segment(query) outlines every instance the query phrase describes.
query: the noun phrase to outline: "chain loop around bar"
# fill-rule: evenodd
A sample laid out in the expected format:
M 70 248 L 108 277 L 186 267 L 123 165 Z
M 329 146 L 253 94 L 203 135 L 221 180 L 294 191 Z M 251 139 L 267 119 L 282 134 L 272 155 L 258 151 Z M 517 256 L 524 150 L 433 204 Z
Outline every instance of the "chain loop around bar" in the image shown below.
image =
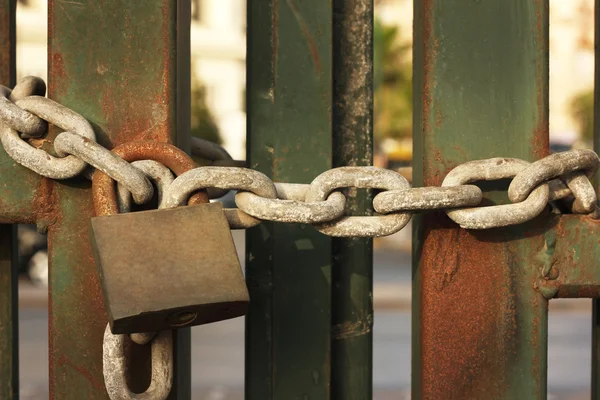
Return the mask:
M 46 121 L 16 105 L 15 102 L 29 96 L 44 96 L 46 91 L 46 85 L 42 79 L 33 77 L 25 77 L 12 91 L 4 86 L 0 86 L 0 123 L 3 123 L 23 134 L 33 137 L 37 137 L 41 136 L 47 132 L 48 125 Z
M 547 184 L 542 184 L 534 189 L 529 196 L 519 203 L 493 206 L 446 210 L 447 215 L 462 227 L 468 229 L 487 229 L 497 227 L 502 227 L 522 223 L 532 219 L 541 213 L 548 203 L 549 197 L 549 189 Z M 508 158 L 492 158 L 492 159 L 473 161 L 460 165 L 452 170 L 443 181 L 442 186 L 447 187 L 462 185 L 477 181 L 486 181 L 512 178 L 528 167 L 529 163 L 523 160 Z
M 89 165 L 96 168 L 93 178 L 94 205 L 99 216 L 117 213 L 121 204 L 123 211 L 130 208 L 130 191 L 136 203 L 144 203 L 152 197 L 153 189 L 145 174 L 160 182 L 160 208 L 207 202 L 208 197 L 223 194 L 228 190 L 238 190 L 236 197 L 237 208 L 223 210 L 232 229 L 249 228 L 265 220 L 293 223 L 311 223 L 324 234 L 343 237 L 357 236 L 373 237 L 393 234 L 406 225 L 414 212 L 442 209 L 465 229 L 485 229 L 522 223 L 539 215 L 549 202 L 564 200 L 574 213 L 586 214 L 592 218 L 600 217 L 596 193 L 589 180 L 600 164 L 598 156 L 590 150 L 573 150 L 551 155 L 531 164 L 522 160 L 501 158 L 467 162 L 452 170 L 444 180 L 442 187 L 411 188 L 406 179 L 396 172 L 374 167 L 341 167 L 324 172 L 310 184 L 274 183 L 260 172 L 238 167 L 198 167 L 190 157 L 172 145 L 150 141 L 130 142 L 109 151 L 95 142 L 95 134 L 89 122 L 79 114 L 53 101 L 35 94 L 45 94 L 45 84 L 39 78 L 27 77 L 12 90 L 0 85 L 0 140 L 6 151 L 15 161 L 44 176 L 56 179 L 65 179 L 79 175 L 89 176 Z M 508 189 L 509 198 L 514 204 L 478 208 L 482 198 L 481 190 L 469 182 L 514 177 Z M 346 201 L 343 188 L 363 188 L 374 190 L 373 208 L 378 215 L 344 216 Z M 194 140 L 194 153 L 219 165 L 240 165 L 222 147 L 202 140 Z M 40 147 L 53 147 L 60 159 L 28 144 L 28 135 L 39 134 L 48 121 L 66 131 L 56 136 L 53 143 L 45 138 L 29 141 Z M 114 190 L 115 179 L 119 188 L 119 202 Z M 179 176 L 173 180 L 171 172 Z
M 33 147 L 21 138 L 16 130 L 5 124 L 0 124 L 0 140 L 7 154 L 18 163 L 32 170 L 42 176 L 55 179 L 67 179 L 79 175 L 87 166 L 86 162 L 72 155 L 61 158 L 53 157 L 45 151 Z M 49 99 L 38 96 L 30 96 L 18 101 L 17 106 L 38 116 L 62 129 L 84 137 L 91 141 L 95 141 L 95 134 L 92 127 L 86 119 L 73 111 Z
M 313 180 L 306 195 L 306 202 L 316 202 L 323 201 L 335 190 L 349 187 L 388 190 L 405 190 L 410 188 L 410 184 L 403 176 L 396 172 L 376 167 L 341 167 L 324 172 Z M 390 235 L 402 229 L 410 220 L 412 214 L 405 212 L 401 212 L 386 215 L 364 216 L 353 216 L 343 217 L 335 221 L 323 223 L 315 226 L 320 232 L 330 236 L 343 237 L 359 236 L 364 237 L 373 237 Z

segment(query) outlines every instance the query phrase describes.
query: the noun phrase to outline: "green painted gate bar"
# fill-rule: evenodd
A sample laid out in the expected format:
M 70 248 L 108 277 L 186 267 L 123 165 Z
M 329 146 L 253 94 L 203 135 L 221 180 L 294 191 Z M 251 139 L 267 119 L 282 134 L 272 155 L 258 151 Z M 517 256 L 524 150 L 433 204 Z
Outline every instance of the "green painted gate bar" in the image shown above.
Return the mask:
M 18 349 L 18 299 L 17 292 L 18 264 L 16 260 L 17 251 L 16 244 L 16 226 L 1 224 L 0 229 L 0 379 L 0 398 L 8 400 L 17 399 L 19 388 Z M 14 87 L 16 75 L 16 0 L 0 0 L 0 84 Z M 0 155 L 1 159 L 6 161 L 6 155 L 3 151 Z
M 592 299 L 592 319 L 591 376 L 591 398 L 594 400 L 600 400 L 600 299 Z M 593 145 L 596 152 L 600 152 L 600 49 L 598 45 L 600 42 L 600 0 L 595 0 L 595 25 L 594 23 L 595 51 L 594 94 L 594 130 Z M 600 187 L 600 174 L 597 173 L 594 180 L 596 191 L 598 194 Z
M 100 143 L 110 148 L 122 143 L 143 139 L 176 143 L 179 135 L 187 135 L 185 118 L 189 118 L 189 104 L 178 104 L 177 89 L 185 83 L 179 81 L 177 71 L 189 71 L 189 48 L 178 48 L 178 35 L 189 35 L 189 13 L 179 9 L 190 5 L 189 1 L 155 0 L 136 1 L 120 0 L 89 0 L 71 1 L 49 0 L 49 96 L 81 114 L 93 124 Z M 89 181 L 80 178 L 61 182 L 50 182 L 51 194 L 47 201 L 54 205 L 49 218 L 50 293 L 49 316 L 50 398 L 55 399 L 107 399 L 102 372 L 102 343 L 106 320 L 104 306 L 89 239 L 89 225 L 93 210 Z M 175 356 L 175 384 L 169 399 L 190 399 L 189 329 L 177 331 Z M 143 390 L 149 379 L 147 365 L 137 366 L 131 384 L 132 389 Z
M 373 0 L 333 0 L 333 167 L 373 165 Z M 331 399 L 363 400 L 372 398 L 373 384 L 372 364 L 373 292 L 373 244 L 370 238 L 332 238 L 332 282 L 331 383 Z M 350 189 L 346 190 L 348 214 L 368 215 L 373 194 Z
M 247 101 L 248 133 L 247 150 L 249 167 L 264 173 L 275 181 L 310 183 L 314 177 L 331 167 L 331 118 L 332 84 L 331 67 L 332 7 L 330 2 L 318 0 L 248 0 L 247 67 Z M 251 299 L 246 328 L 246 400 L 285 399 L 329 399 L 331 347 L 330 342 L 331 320 L 331 240 L 308 225 L 264 223 L 247 231 L 246 241 L 246 275 Z
M 532 286 L 539 274 L 536 252 L 544 248 L 543 220 L 547 214 L 529 223 L 514 227 L 480 232 L 461 230 L 442 213 L 436 212 L 415 219 L 413 270 L 413 357 L 412 399 L 545 399 L 547 367 L 547 300 Z M 440 185 L 445 175 L 454 167 L 466 161 L 496 157 L 513 157 L 534 161 L 548 154 L 548 5 L 546 1 L 501 2 L 494 0 L 428 0 L 415 3 L 414 36 L 414 137 L 415 141 L 414 178 L 416 186 Z M 487 202 L 508 202 L 495 191 L 506 189 L 505 185 L 487 185 Z

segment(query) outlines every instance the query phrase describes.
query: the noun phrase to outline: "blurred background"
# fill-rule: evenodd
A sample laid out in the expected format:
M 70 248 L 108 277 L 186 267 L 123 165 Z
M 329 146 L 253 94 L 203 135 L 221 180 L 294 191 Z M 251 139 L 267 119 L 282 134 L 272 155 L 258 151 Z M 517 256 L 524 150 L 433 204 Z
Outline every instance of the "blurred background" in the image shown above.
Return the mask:
M 245 160 L 246 113 L 245 95 L 246 0 L 192 0 L 192 135 L 221 144 L 237 160 Z M 553 152 L 592 146 L 594 55 L 594 0 L 550 0 L 550 139 Z M 412 0 L 375 0 L 376 19 L 374 37 L 375 83 L 375 165 L 397 170 L 410 179 L 412 155 Z M 380 400 L 410 398 L 410 313 L 411 303 L 410 226 L 395 235 L 375 240 L 374 291 L 375 316 L 374 339 L 374 370 L 375 398 Z M 47 291 L 48 265 L 45 237 L 37 233 L 34 226 L 19 227 L 21 277 L 20 281 L 21 399 L 47 399 Z M 591 303 L 587 300 L 552 300 L 549 333 L 549 390 L 551 399 L 589 399 L 590 378 Z M 193 328 L 193 379 L 195 399 L 222 400 L 243 398 L 244 327 L 242 318 Z M 19 0 L 17 15 L 17 78 L 33 74 L 47 79 L 47 0 Z M 244 256 L 244 234 L 238 231 L 233 235 L 242 263 Z M 232 193 L 221 200 L 230 207 L 234 206 Z

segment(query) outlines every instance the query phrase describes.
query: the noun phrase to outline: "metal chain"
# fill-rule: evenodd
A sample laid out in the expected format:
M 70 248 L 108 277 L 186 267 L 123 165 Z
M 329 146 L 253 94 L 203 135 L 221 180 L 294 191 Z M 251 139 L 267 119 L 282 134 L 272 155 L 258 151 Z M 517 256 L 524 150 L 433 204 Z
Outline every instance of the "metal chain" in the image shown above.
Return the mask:
M 98 144 L 91 124 L 79 114 L 45 97 L 46 85 L 40 78 L 26 77 L 12 90 L 0 85 L 0 141 L 8 155 L 18 163 L 45 177 L 56 179 L 66 179 L 81 175 L 89 178 L 90 166 L 99 170 L 118 183 L 116 205 L 96 206 L 96 211 L 106 213 L 109 209 L 127 212 L 131 210 L 131 199 L 140 204 L 148 202 L 154 195 L 153 181 L 156 185 L 159 208 L 164 209 L 201 201 L 199 189 L 207 190 L 210 198 L 221 197 L 230 190 L 237 190 L 235 201 L 238 208 L 223 210 L 231 229 L 245 229 L 266 221 L 310 224 L 326 235 L 342 237 L 373 237 L 391 235 L 405 227 L 415 212 L 441 210 L 462 227 L 468 229 L 489 229 L 523 223 L 537 217 L 552 202 L 569 200 L 572 212 L 600 218 L 596 193 L 589 180 L 599 167 L 600 158 L 591 150 L 575 150 L 554 154 L 532 163 L 512 158 L 496 158 L 468 162 L 450 170 L 440 187 L 411 188 L 409 183 L 400 173 L 376 167 L 343 167 L 325 171 L 309 184 L 275 183 L 260 172 L 240 167 L 244 163 L 236 161 L 221 147 L 213 143 L 194 138 L 191 143 L 194 154 L 212 161 L 212 166 L 193 168 L 194 163 L 175 147 L 156 161 L 146 160 L 156 156 L 147 151 L 144 156 L 126 161 L 118 148 L 113 152 Z M 105 383 L 110 399 L 166 399 L 170 391 L 173 377 L 172 331 L 126 335 L 113 335 L 107 325 L 103 346 L 103 363 Z M 145 393 L 135 394 L 128 389 L 125 376 L 127 365 L 123 349 L 126 339 L 142 345 L 150 344 L 152 351 L 152 378 L 150 386 Z M 346 216 L 346 197 L 343 190 L 349 188 L 374 190 L 373 207 L 376 215 Z M 483 194 L 480 188 L 469 183 L 512 178 L 507 194 L 512 204 L 481 206 Z M 49 122 L 64 130 L 51 142 L 45 136 Z M 101 174 L 96 174 L 93 187 L 94 193 L 102 193 Z M 53 148 L 56 157 L 37 147 L 40 142 Z M 148 151 L 148 142 L 139 142 Z
M 118 182 L 118 195 L 121 212 L 131 209 L 130 195 L 139 204 L 147 202 L 154 195 L 151 180 L 156 181 L 161 209 L 185 205 L 193 193 L 200 189 L 208 189 L 211 198 L 222 195 L 229 190 L 237 190 L 235 201 L 238 208 L 223 210 L 232 229 L 245 229 L 266 221 L 311 224 L 322 233 L 333 236 L 377 237 L 393 234 L 404 227 L 414 213 L 431 210 L 442 210 L 464 229 L 488 229 L 524 223 L 536 217 L 552 202 L 566 202 L 573 213 L 586 214 L 593 218 L 600 216 L 596 193 L 589 179 L 600 166 L 598 155 L 591 150 L 575 150 L 554 154 L 532 163 L 512 158 L 496 158 L 468 162 L 458 166 L 448 173 L 440 187 L 411 188 L 407 180 L 397 172 L 375 167 L 341 167 L 324 172 L 308 184 L 276 183 L 260 172 L 238 167 L 242 162 L 234 161 L 223 148 L 213 143 L 194 138 L 191 145 L 195 154 L 212 161 L 212 166 L 193 168 L 174 179 L 171 171 L 161 163 L 147 160 L 130 163 L 96 143 L 92 127 L 82 116 L 53 101 L 43 97 L 45 86 L 39 78 L 27 77 L 12 90 L 0 86 L 0 140 L 8 154 L 17 162 L 44 176 L 56 179 L 65 179 L 86 173 L 91 165 Z M 374 215 L 346 216 L 346 198 L 343 190 L 349 187 L 374 190 L 373 207 Z M 483 193 L 473 182 L 513 178 L 507 192 L 511 204 L 482 206 Z M 65 130 L 52 141 L 57 158 L 30 145 L 27 138 L 44 134 L 48 121 Z
M 130 390 L 127 384 L 127 373 L 128 367 L 124 347 L 125 343 L 128 339 L 128 335 L 124 334 L 113 335 L 108 324 L 104 332 L 103 346 L 103 373 L 108 396 L 112 399 L 127 400 L 163 400 L 167 398 L 171 390 L 173 379 L 173 346 L 172 331 L 164 331 L 159 333 L 154 337 L 144 334 L 139 334 L 135 337 L 141 338 L 143 344 L 150 342 L 151 350 L 151 383 L 147 390 L 143 393 L 136 394 Z

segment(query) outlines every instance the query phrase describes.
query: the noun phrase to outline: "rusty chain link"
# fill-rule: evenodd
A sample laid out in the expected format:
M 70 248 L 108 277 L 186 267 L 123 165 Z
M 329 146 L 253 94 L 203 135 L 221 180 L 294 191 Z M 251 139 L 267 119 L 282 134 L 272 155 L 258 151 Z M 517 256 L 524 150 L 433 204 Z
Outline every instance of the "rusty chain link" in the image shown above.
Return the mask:
M 341 167 L 324 172 L 308 184 L 274 183 L 265 174 L 238 166 L 243 162 L 236 161 L 219 145 L 200 139 L 192 139 L 193 154 L 212 161 L 212 166 L 192 168 L 175 177 L 163 160 L 131 159 L 127 161 L 118 152 L 110 151 L 96 143 L 94 131 L 88 121 L 73 111 L 44 97 L 45 85 L 39 78 L 26 77 L 13 90 L 0 86 L 0 140 L 8 154 L 17 162 L 41 175 L 56 179 L 65 179 L 86 173 L 91 165 L 118 182 L 118 206 L 124 212 L 131 209 L 131 196 L 138 205 L 147 202 L 155 194 L 150 179 L 156 183 L 160 207 L 168 208 L 184 205 L 197 190 L 208 190 L 210 199 L 221 196 L 229 190 L 239 191 L 235 197 L 237 208 L 223 210 L 232 229 L 245 229 L 266 221 L 312 224 L 322 233 L 333 236 L 351 236 L 374 237 L 393 234 L 404 227 L 416 211 L 441 210 L 465 229 L 486 229 L 523 223 L 538 216 L 549 203 L 570 200 L 569 206 L 573 213 L 587 214 L 595 218 L 599 215 L 596 193 L 589 179 L 600 166 L 600 158 L 591 150 L 575 150 L 554 154 L 532 163 L 517 159 L 505 158 L 471 161 L 458 166 L 448 173 L 440 187 L 411 188 L 407 180 L 399 173 L 377 167 Z M 373 207 L 374 215 L 346 216 L 346 198 L 343 190 L 349 187 L 374 190 Z M 511 204 L 482 206 L 483 193 L 473 182 L 512 178 L 508 191 Z M 28 137 L 40 137 L 53 146 L 56 157 L 28 143 Z M 50 143 L 44 136 L 48 122 L 65 130 Z

